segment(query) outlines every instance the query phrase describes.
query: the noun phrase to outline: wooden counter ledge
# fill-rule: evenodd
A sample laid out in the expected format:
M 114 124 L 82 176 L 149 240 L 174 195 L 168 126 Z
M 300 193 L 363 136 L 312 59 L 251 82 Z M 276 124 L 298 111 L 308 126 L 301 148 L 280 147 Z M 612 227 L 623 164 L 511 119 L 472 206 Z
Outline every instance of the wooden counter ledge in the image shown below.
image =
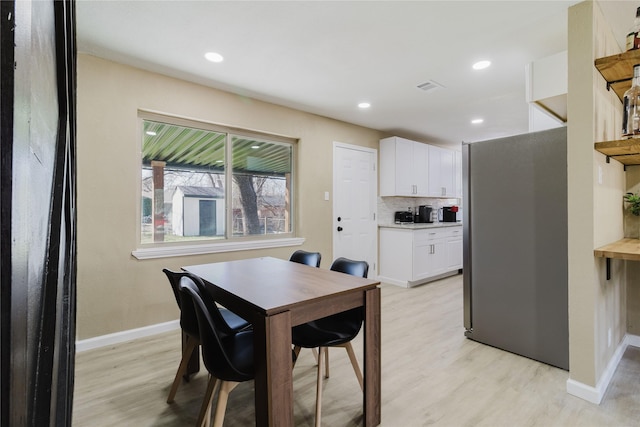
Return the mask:
M 606 258 L 606 279 L 610 281 L 611 273 L 610 261 L 612 258 L 625 260 L 640 261 L 640 239 L 625 238 L 620 240 L 603 246 L 594 250 L 594 256 Z
M 620 259 L 640 261 L 640 239 L 625 238 L 620 240 L 603 246 L 594 250 L 594 256 L 599 257 Z

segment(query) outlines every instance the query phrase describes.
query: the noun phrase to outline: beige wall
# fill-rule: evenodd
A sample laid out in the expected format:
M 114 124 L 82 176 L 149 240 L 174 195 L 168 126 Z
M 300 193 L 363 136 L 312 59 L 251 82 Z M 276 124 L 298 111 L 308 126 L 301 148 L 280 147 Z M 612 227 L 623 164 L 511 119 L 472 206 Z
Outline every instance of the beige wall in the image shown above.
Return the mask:
M 570 375 L 571 379 L 592 387 L 596 386 L 626 332 L 626 319 L 627 313 L 624 263 L 612 260 L 612 280 L 606 281 L 604 260 L 593 256 L 593 249 L 623 237 L 622 197 L 625 189 L 625 176 L 622 165 L 614 160 L 607 164 L 604 156 L 593 149 L 593 142 L 618 138 L 621 124 L 621 103 L 614 93 L 606 91 L 606 83 L 593 64 L 595 58 L 614 54 L 620 51 L 597 3 L 588 1 L 569 8 L 569 40 L 568 138 L 569 292 L 570 352 Z M 599 183 L 599 169 L 601 169 L 603 180 Z M 607 339 L 611 332 L 611 342 Z
M 627 332 L 634 335 L 640 335 L 640 281 L 636 279 L 640 276 L 640 262 L 627 262 L 626 264 L 628 281 L 627 282 Z M 626 192 L 640 193 L 640 166 L 631 166 L 627 167 L 626 178 Z M 640 238 L 640 218 L 631 214 L 625 210 L 625 237 L 629 237 Z
M 323 254 L 323 268 L 332 260 L 332 201 L 324 201 L 324 191 L 332 191 L 332 149 L 334 141 L 377 149 L 381 135 L 377 131 L 258 101 L 238 95 L 209 88 L 86 55 L 80 54 L 78 58 L 78 86 L 77 91 L 78 125 L 77 171 L 78 183 L 78 291 L 77 338 L 83 339 L 177 319 L 178 313 L 168 282 L 160 270 L 165 267 L 175 269 L 185 265 L 265 255 L 286 258 L 298 247 L 157 259 L 140 261 L 132 257 L 130 252 L 138 246 L 137 223 L 140 186 L 140 153 L 141 145 L 137 113 L 141 109 L 285 136 L 299 139 L 297 172 L 297 235 L 306 239 L 302 248 L 319 251 Z

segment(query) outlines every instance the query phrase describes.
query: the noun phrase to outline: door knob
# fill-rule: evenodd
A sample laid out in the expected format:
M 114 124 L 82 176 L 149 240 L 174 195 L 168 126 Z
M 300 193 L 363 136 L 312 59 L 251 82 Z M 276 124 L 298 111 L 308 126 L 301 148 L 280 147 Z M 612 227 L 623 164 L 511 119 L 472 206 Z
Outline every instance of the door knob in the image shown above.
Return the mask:
M 342 227 L 338 226 L 337 229 L 338 232 L 342 231 L 344 229 Z

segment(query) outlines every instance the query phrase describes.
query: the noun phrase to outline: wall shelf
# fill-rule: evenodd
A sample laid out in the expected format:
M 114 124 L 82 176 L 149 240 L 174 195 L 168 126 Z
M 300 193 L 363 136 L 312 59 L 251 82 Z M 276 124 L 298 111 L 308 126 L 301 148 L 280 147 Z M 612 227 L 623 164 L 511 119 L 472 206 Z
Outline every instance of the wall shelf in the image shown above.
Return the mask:
M 611 276 L 610 259 L 619 259 L 636 261 L 640 261 L 640 239 L 625 238 L 601 247 L 594 250 L 594 256 L 606 258 L 606 279 L 610 280 Z
M 594 144 L 594 148 L 598 151 L 607 156 L 607 162 L 611 157 L 626 166 L 636 165 L 640 165 L 640 139 L 628 139 L 626 140 L 620 140 L 600 142 Z
M 633 77 L 633 66 L 640 63 L 640 50 L 633 50 L 622 53 L 601 58 L 595 59 L 595 66 L 607 82 L 607 89 L 613 89 L 621 101 L 625 91 L 631 87 L 631 81 Z M 607 156 L 607 163 L 611 157 L 626 166 L 635 165 L 640 165 L 640 139 L 628 139 L 624 140 L 607 141 L 595 143 L 594 148 Z
M 633 75 L 633 66 L 640 63 L 640 50 L 633 50 L 622 53 L 601 58 L 595 59 L 595 66 L 607 82 L 607 89 L 612 88 L 621 101 L 625 91 L 631 86 L 631 82 Z

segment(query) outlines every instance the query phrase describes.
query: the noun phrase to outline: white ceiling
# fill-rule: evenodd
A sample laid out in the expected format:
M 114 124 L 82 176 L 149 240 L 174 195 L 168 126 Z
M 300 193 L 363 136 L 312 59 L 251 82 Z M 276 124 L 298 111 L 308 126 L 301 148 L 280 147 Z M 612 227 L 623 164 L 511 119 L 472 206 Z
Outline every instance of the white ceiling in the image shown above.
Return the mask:
M 528 132 L 528 107 L 525 100 L 525 65 L 531 62 L 567 49 L 567 8 L 578 1 L 250 1 L 100 1 L 78 0 L 77 5 L 77 39 L 79 51 L 259 99 L 426 142 L 457 144 Z M 637 1 L 604 1 L 601 6 L 608 18 L 620 24 L 615 26 L 616 37 L 621 43 L 639 5 Z M 216 64 L 204 60 L 203 54 L 214 50 L 226 57 L 224 62 Z M 446 87 L 425 93 L 416 87 L 430 79 Z M 470 66 L 479 59 L 491 59 L 492 67 L 474 72 Z M 361 111 L 356 105 L 362 101 L 371 102 L 371 109 Z M 470 120 L 479 117 L 485 120 L 482 125 L 471 125 Z

